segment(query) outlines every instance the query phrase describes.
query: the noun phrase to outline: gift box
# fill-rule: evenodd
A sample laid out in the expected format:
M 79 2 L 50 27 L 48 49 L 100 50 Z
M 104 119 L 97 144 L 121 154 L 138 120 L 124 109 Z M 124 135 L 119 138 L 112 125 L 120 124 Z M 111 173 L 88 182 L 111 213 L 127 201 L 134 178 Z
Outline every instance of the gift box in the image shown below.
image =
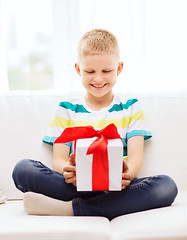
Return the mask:
M 75 148 L 76 171 L 77 191 L 115 191 L 121 190 L 122 171 L 123 149 L 123 142 L 114 124 L 111 124 L 101 130 L 96 130 L 91 126 L 86 126 L 74 127 L 66 128 L 62 134 L 56 139 L 54 143 L 65 143 L 75 141 Z
M 108 140 L 107 151 L 107 158 L 105 159 L 102 154 L 96 154 L 95 158 L 93 154 L 87 154 L 88 149 L 91 144 L 96 140 L 96 137 L 92 137 L 94 138 L 78 139 L 76 145 L 76 169 L 77 187 L 77 191 L 106 191 L 108 190 L 113 191 L 117 191 L 121 190 L 122 170 L 123 148 L 121 139 L 116 139 Z M 102 162 L 105 160 L 106 162 Z M 92 161 L 96 161 L 95 163 Z

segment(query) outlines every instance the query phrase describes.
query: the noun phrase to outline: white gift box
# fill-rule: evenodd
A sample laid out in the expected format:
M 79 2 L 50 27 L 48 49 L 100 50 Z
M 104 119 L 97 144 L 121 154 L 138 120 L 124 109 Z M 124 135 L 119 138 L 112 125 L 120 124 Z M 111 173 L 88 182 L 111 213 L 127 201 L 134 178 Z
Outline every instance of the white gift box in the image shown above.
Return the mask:
M 93 154 L 89 154 L 89 155 L 86 154 L 88 149 L 91 144 L 95 141 L 96 137 L 91 137 L 93 138 L 78 139 L 76 143 L 76 173 L 77 191 L 92 191 L 92 170 Z M 108 139 L 108 153 L 109 175 L 109 189 L 102 189 L 104 190 L 117 191 L 121 190 L 122 171 L 123 151 L 123 145 L 121 139 Z

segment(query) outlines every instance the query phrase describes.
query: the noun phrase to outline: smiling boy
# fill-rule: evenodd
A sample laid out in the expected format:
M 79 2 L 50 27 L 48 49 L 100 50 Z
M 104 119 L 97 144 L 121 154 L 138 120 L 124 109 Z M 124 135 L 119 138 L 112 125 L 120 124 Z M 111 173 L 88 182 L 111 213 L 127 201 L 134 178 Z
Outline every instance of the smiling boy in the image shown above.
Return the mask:
M 144 119 L 144 114 L 137 99 L 130 99 L 114 95 L 112 91 L 117 79 L 123 68 L 123 64 L 120 60 L 119 48 L 116 37 L 111 33 L 105 30 L 97 29 L 87 32 L 81 39 L 78 46 L 78 59 L 75 68 L 81 79 L 83 87 L 86 89 L 86 95 L 78 97 L 65 99 L 60 103 L 53 119 L 43 139 L 44 142 L 53 146 L 53 165 L 52 170 L 36 160 L 25 159 L 19 162 L 15 167 L 13 173 L 13 177 L 15 184 L 21 191 L 26 192 L 24 195 L 24 203 L 26 212 L 30 214 L 50 215 L 93 216 L 102 216 L 106 217 L 110 220 L 118 216 L 125 214 L 171 205 L 177 194 L 177 188 L 175 182 L 169 177 L 165 175 L 161 175 L 142 178 L 137 178 L 139 172 L 143 165 L 144 153 L 144 140 L 148 139 L 152 136 Z M 114 192 L 110 191 L 106 192 L 99 191 L 83 192 L 78 192 L 76 188 L 76 166 L 74 152 L 74 143 L 55 143 L 55 140 L 63 133 L 64 129 L 70 127 L 91 125 L 97 130 L 102 129 L 112 123 L 116 125 L 119 134 L 123 140 L 123 168 L 121 184 L 123 190 Z

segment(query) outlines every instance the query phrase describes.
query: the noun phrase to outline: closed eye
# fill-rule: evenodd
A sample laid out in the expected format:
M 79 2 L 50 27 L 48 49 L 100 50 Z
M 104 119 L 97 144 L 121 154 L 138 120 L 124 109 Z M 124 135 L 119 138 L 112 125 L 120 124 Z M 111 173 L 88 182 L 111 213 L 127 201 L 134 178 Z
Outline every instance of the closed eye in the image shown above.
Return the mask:
M 113 70 L 103 70 L 103 73 L 108 73 L 112 71 Z
M 90 74 L 94 73 L 94 71 L 85 71 L 85 72 Z

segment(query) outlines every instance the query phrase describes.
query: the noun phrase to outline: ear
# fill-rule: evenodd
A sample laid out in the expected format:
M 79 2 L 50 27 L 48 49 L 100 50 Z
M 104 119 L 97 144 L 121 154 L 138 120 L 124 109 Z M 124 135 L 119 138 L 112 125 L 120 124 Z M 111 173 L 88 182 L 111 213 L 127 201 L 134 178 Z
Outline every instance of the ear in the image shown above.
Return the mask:
M 117 69 L 117 76 L 119 76 L 119 75 L 123 69 L 123 62 L 119 62 Z
M 75 63 L 75 67 L 76 71 L 81 78 L 81 73 L 80 68 L 78 64 L 79 63 Z

